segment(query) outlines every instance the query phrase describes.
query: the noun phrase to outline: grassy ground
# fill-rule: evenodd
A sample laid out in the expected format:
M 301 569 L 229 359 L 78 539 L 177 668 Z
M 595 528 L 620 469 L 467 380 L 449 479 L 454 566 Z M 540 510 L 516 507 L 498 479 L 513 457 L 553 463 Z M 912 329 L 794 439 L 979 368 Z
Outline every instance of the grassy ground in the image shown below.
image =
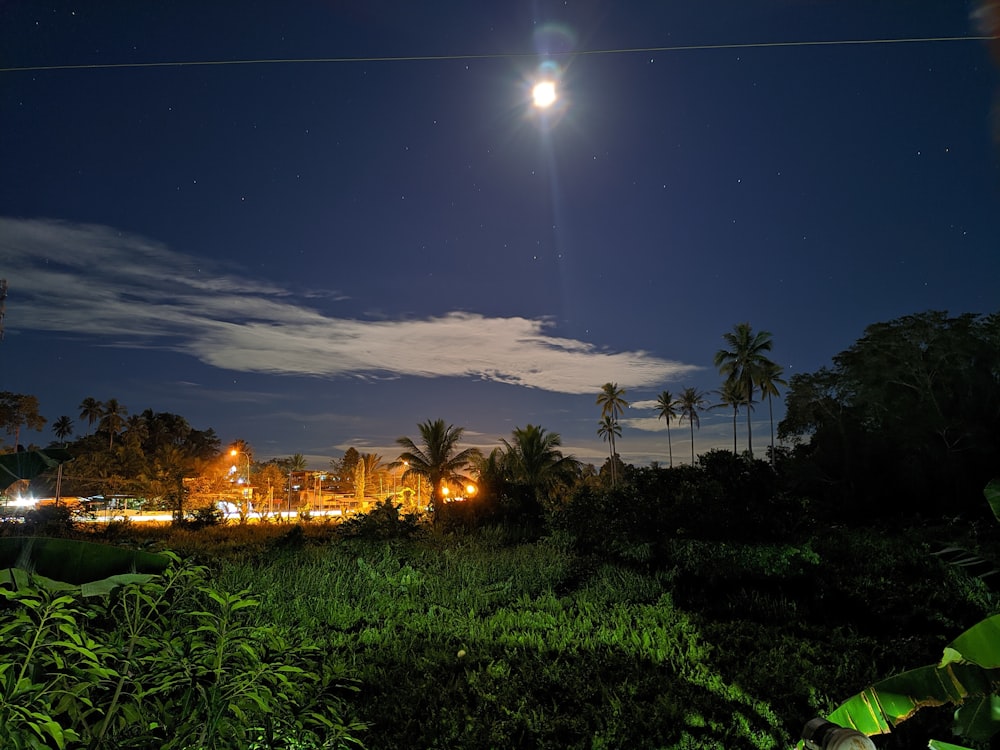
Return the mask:
M 420 533 L 409 539 L 343 538 L 331 524 L 208 527 L 197 530 L 124 526 L 100 531 L 101 538 L 127 545 L 169 549 L 210 566 L 213 587 L 255 599 L 254 624 L 274 629 L 288 642 L 309 644 L 325 661 L 324 672 L 360 689 L 350 698 L 352 712 L 369 727 L 358 735 L 369 748 L 785 748 L 793 745 L 803 724 L 881 677 L 938 660 L 943 646 L 967 627 L 998 608 L 988 588 L 930 553 L 949 529 L 889 536 L 883 531 L 833 530 L 789 544 L 728 544 L 687 539 L 674 540 L 656 564 L 596 558 L 577 551 L 569 534 L 558 533 L 529 543 L 514 543 L 499 529 L 452 535 Z M 879 747 L 921 746 L 913 737 L 939 729 L 946 716 L 928 713 Z

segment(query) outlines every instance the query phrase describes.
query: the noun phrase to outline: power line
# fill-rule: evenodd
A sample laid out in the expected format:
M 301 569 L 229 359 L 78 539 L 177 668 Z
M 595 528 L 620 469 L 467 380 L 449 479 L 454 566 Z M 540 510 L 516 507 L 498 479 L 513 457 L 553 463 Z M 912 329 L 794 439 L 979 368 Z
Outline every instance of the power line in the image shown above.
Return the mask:
M 75 70 L 161 68 L 168 67 L 204 67 L 211 66 L 344 63 L 409 62 L 536 58 L 540 57 L 559 58 L 583 56 L 662 53 L 671 52 L 794 47 L 843 46 L 958 42 L 1000 40 L 1000 36 L 966 36 L 798 41 L 708 44 L 585 50 L 574 52 L 544 54 L 532 53 L 501 53 L 434 55 L 305 58 L 263 58 L 253 59 L 79 64 L 12 67 L 0 68 L 0 73 L 68 71 Z

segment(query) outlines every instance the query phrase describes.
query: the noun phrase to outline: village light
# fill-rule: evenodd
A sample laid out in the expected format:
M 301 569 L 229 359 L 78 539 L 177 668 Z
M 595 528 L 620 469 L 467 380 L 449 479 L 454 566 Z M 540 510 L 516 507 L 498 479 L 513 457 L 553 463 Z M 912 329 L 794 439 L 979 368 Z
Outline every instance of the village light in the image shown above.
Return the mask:
M 230 451 L 230 455 L 234 457 L 241 455 L 246 459 L 246 470 L 244 476 L 244 483 L 249 486 L 250 472 L 250 459 L 248 454 L 243 451 L 234 448 Z
M 805 747 L 811 750 L 876 750 L 874 743 L 865 735 L 857 730 L 843 727 L 821 718 L 815 718 L 806 723 L 801 734 Z

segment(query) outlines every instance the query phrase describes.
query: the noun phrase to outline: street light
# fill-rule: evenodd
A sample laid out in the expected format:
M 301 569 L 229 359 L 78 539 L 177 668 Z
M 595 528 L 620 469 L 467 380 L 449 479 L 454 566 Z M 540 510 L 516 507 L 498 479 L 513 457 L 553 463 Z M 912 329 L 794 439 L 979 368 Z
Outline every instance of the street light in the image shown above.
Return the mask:
M 245 452 L 234 448 L 230 451 L 230 455 L 234 457 L 238 455 L 242 455 L 246 460 L 246 470 L 244 476 L 244 483 L 249 486 L 250 482 L 250 460 L 249 455 Z
M 230 450 L 230 455 L 234 457 L 241 455 L 246 459 L 246 468 L 243 481 L 244 486 L 242 494 L 243 496 L 243 518 L 249 510 L 250 464 L 250 460 L 249 455 L 245 452 L 234 448 Z

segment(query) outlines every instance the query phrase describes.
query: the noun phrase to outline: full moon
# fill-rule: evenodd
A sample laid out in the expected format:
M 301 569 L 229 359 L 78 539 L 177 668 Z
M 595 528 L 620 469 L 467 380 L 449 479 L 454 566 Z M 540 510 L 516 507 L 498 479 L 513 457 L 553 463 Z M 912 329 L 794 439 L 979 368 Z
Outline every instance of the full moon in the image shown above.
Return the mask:
M 532 95 L 534 106 L 542 109 L 550 107 L 556 100 L 556 93 L 554 81 L 542 81 L 535 84 L 532 90 Z

